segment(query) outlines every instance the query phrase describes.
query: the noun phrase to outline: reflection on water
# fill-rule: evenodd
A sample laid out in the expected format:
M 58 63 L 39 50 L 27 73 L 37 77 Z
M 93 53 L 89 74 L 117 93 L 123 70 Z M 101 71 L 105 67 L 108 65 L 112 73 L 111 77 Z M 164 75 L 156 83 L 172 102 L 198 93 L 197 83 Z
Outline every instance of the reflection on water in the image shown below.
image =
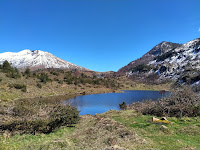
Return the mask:
M 76 97 L 68 100 L 65 102 L 69 103 L 74 106 L 77 107 L 80 112 L 80 116 L 81 115 L 89 114 L 94 115 L 97 113 L 102 113 L 107 111 L 111 109 L 118 110 L 120 109 L 119 106 L 122 102 L 126 102 L 127 104 L 131 104 L 132 102 L 136 102 L 148 99 L 156 100 L 168 94 L 168 92 L 164 93 L 166 94 L 161 94 L 157 91 L 136 91 L 131 90 L 129 91 L 124 91 L 124 93 L 111 93 L 97 94 L 78 96 Z

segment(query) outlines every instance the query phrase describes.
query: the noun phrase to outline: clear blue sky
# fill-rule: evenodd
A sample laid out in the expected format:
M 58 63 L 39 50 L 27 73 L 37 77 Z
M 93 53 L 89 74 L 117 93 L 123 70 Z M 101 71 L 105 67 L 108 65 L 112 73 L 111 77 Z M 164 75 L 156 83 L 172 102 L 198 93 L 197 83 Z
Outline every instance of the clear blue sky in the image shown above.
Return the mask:
M 0 53 L 9 51 L 16 52 L 26 49 L 47 51 L 63 59 L 78 65 L 97 71 L 107 71 L 111 70 L 115 71 L 132 61 L 140 57 L 147 52 L 154 46 L 163 41 L 168 41 L 178 43 L 184 43 L 200 37 L 200 0 L 0 0 Z

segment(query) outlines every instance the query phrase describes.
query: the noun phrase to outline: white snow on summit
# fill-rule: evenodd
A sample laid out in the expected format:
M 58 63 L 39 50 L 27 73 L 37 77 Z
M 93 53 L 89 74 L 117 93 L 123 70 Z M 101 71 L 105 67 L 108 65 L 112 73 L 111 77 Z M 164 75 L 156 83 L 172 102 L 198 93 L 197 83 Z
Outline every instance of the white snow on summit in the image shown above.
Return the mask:
M 50 53 L 44 51 L 38 50 L 30 51 L 32 50 L 26 49 L 19 52 L 10 52 L 0 53 L 0 64 L 1 64 L 6 60 L 14 67 L 21 69 L 26 68 L 28 67 L 33 69 L 44 68 L 61 68 L 72 69 L 89 70 L 71 63 L 59 58 L 55 56 Z
M 162 61 L 158 61 L 154 60 L 149 62 L 149 65 L 157 66 L 159 67 L 164 66 L 168 69 L 167 70 L 160 74 L 162 75 L 160 76 L 176 78 L 180 76 L 176 74 L 179 74 L 185 70 L 185 69 L 190 68 L 195 69 L 200 71 L 200 39 L 195 39 L 184 44 L 180 47 L 177 48 L 170 52 L 174 53 L 175 54 L 170 57 L 169 57 Z

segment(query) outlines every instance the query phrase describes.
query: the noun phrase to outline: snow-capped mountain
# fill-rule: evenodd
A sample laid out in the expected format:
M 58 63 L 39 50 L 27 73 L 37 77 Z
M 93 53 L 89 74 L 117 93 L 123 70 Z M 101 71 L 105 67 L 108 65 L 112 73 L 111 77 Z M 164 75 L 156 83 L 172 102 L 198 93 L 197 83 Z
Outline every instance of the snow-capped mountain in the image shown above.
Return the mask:
M 127 72 L 131 71 L 131 69 L 139 65 L 144 64 L 148 64 L 150 61 L 155 60 L 153 59 L 159 55 L 161 55 L 169 51 L 179 47 L 183 45 L 181 44 L 180 44 L 168 42 L 162 41 L 164 42 L 162 42 L 154 47 L 148 52 L 145 54 L 140 58 L 131 62 L 127 65 L 118 70 L 117 74 L 120 75 L 126 74 Z
M 50 53 L 44 51 L 38 50 L 36 50 L 32 51 L 28 49 L 17 52 L 10 52 L 0 53 L 0 64 L 1 64 L 6 60 L 14 67 L 21 69 L 27 68 L 27 67 L 33 70 L 37 69 L 50 68 L 56 68 L 71 69 L 88 70 L 88 69 L 81 67 L 66 61 L 57 57 Z
M 178 81 L 182 83 L 196 84 L 200 84 L 200 38 L 196 39 L 188 42 L 184 44 L 179 44 L 167 42 L 163 42 L 154 47 L 154 48 L 144 55 L 141 58 L 131 62 L 126 66 L 122 68 L 118 71 L 118 74 L 125 74 L 129 76 L 130 77 L 139 77 L 147 81 L 150 76 L 151 76 L 150 80 L 152 79 L 152 75 L 156 75 L 157 77 L 154 76 L 156 78 L 159 80 L 166 79 L 171 79 L 175 81 Z
M 159 69 L 154 69 L 161 77 L 166 78 L 164 77 L 175 79 L 179 78 L 179 77 L 184 75 L 189 71 L 190 74 L 193 74 L 195 72 L 196 75 L 200 75 L 199 73 L 200 69 L 200 39 L 195 39 L 195 40 L 188 42 L 177 48 L 169 51 L 168 52 L 158 56 L 152 61 L 151 61 L 147 64 L 151 66 L 154 68 L 158 68 Z

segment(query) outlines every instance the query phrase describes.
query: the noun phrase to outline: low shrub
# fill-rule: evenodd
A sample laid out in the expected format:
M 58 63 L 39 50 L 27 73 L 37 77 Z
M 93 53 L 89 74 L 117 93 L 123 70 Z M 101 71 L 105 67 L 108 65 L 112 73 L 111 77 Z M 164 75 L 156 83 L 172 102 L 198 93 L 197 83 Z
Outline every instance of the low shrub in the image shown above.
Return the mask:
M 141 64 L 139 65 L 134 67 L 130 69 L 132 72 L 146 72 L 150 71 L 151 67 L 147 65 L 143 64 Z
M 26 75 L 28 77 L 32 76 L 31 75 L 31 70 L 28 68 L 27 67 L 24 73 L 24 75 Z
M 200 98 L 197 94 L 193 92 L 191 88 L 187 87 L 183 87 L 174 90 L 169 97 L 166 97 L 161 99 L 157 101 L 153 101 L 149 100 L 141 102 L 134 103 L 128 106 L 128 109 L 134 109 L 140 112 L 145 115 L 147 114 L 149 115 L 162 116 L 181 117 L 186 116 L 191 117 L 200 116 Z
M 170 51 L 169 51 L 161 55 L 157 56 L 154 60 L 156 60 L 156 62 L 164 61 L 165 59 L 170 58 L 173 56 L 177 55 L 177 53 L 172 50 Z
M 45 83 L 49 81 L 50 80 L 48 74 L 47 73 L 43 73 L 43 72 L 38 76 L 38 80 L 39 78 L 41 82 Z
M 7 130 L 13 133 L 21 133 L 19 134 L 28 133 L 32 134 L 39 133 L 49 133 L 56 130 L 57 129 L 61 126 L 67 126 L 71 127 L 79 121 L 79 112 L 75 107 L 68 105 L 61 104 L 56 102 L 47 102 L 39 100 L 34 101 L 30 100 L 16 100 L 14 104 L 11 106 L 3 108 L 2 109 L 4 113 L 0 113 L 1 117 L 3 121 L 0 122 L 0 131 L 3 132 Z
M 12 88 L 13 88 L 13 87 L 17 89 L 21 89 L 22 92 L 26 92 L 27 90 L 27 89 L 26 85 L 22 84 L 9 84 L 9 87 Z
M 119 104 L 120 109 L 124 110 L 127 109 L 127 105 L 126 102 L 121 103 L 123 104 Z
M 37 83 L 37 87 L 41 89 L 42 87 L 43 86 L 39 83 Z

